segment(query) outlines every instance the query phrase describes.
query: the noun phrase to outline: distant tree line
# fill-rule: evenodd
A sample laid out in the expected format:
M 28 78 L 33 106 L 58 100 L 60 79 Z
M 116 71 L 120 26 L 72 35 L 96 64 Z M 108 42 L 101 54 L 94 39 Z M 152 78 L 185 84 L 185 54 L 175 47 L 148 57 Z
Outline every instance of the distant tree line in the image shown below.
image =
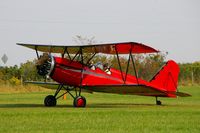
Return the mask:
M 188 85 L 200 84 L 200 62 L 195 62 L 193 63 L 179 63 L 180 71 L 179 78 L 180 76 L 179 81 L 179 83 L 183 85 L 187 85 L 190 84 Z
M 23 63 L 18 66 L 17 65 L 8 67 L 0 67 L 0 83 L 3 84 L 19 85 L 20 84 L 24 81 L 44 81 L 44 77 L 41 76 L 37 74 L 37 70 L 35 66 L 35 61 L 28 61 L 25 63 Z M 162 54 L 154 54 L 152 55 L 135 55 L 134 57 L 135 61 L 136 73 L 134 70 L 134 66 L 132 62 L 131 61 L 129 65 L 129 69 L 128 73 L 132 75 L 138 74 L 137 75 L 138 77 L 146 80 L 150 80 L 164 64 L 166 55 Z M 200 62 L 195 62 L 193 63 L 179 63 L 180 70 L 179 79 L 179 84 L 182 85 L 189 85 L 200 84 Z M 100 61 L 104 63 L 108 63 L 112 67 L 119 69 L 119 67 L 116 56 L 97 55 L 94 59 L 94 63 Z M 127 56 L 120 56 L 121 67 L 122 67 L 123 72 L 126 72 L 127 66 Z
M 23 83 L 23 81 L 28 81 L 26 80 L 33 81 L 40 81 L 45 79 L 41 76 L 37 74 L 37 70 L 35 66 L 35 61 L 28 61 L 25 63 L 20 64 L 20 66 L 15 65 L 15 66 L 6 67 L 2 67 L 1 65 L 0 70 L 0 82 L 1 84 L 5 84 L 18 85 Z

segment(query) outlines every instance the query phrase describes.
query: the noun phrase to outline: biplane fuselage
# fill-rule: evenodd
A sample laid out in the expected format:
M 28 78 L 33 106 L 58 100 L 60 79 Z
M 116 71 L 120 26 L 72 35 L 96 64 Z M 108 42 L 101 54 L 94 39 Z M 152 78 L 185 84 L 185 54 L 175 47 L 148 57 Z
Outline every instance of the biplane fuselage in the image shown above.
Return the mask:
M 171 97 L 176 97 L 176 95 L 165 93 L 166 90 L 163 88 L 159 88 L 158 91 L 156 89 L 155 91 L 156 85 L 152 84 L 151 83 L 141 79 L 129 74 L 125 75 L 127 74 L 123 73 L 123 76 L 126 77 L 126 80 L 123 80 L 120 71 L 116 69 L 112 68 L 110 68 L 110 72 L 111 74 L 106 73 L 105 71 L 98 67 L 94 68 L 96 69 L 94 70 L 89 67 L 90 66 L 84 65 L 80 62 L 76 61 L 71 61 L 71 60 L 59 57 L 53 57 L 52 55 L 53 60 L 52 61 L 52 69 L 50 73 L 50 77 L 57 82 L 63 84 L 63 85 L 67 85 L 85 88 L 85 89 L 98 92 L 116 93 L 121 94 L 131 94 L 149 96 Z M 149 89 L 145 88 L 149 87 Z

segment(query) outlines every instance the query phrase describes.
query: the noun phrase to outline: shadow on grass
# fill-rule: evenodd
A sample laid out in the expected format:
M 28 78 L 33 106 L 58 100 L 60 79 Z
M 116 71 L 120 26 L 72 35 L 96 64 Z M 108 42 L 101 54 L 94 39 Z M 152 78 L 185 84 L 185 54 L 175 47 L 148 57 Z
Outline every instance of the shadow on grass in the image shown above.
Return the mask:
M 0 108 L 62 108 L 66 107 L 64 108 L 68 107 L 72 107 L 73 106 L 65 105 L 58 105 L 54 107 L 46 107 L 42 104 L 0 104 Z
M 128 108 L 140 106 L 155 106 L 155 104 L 142 104 L 128 103 L 95 103 L 87 105 L 87 108 Z
M 86 108 L 125 108 L 140 107 L 153 107 L 158 105 L 152 104 L 142 104 L 126 103 L 91 103 L 86 106 Z M 54 107 L 46 107 L 42 104 L 0 104 L 0 108 L 74 108 L 73 105 L 58 105 Z M 163 106 L 174 106 L 172 105 L 160 105 Z

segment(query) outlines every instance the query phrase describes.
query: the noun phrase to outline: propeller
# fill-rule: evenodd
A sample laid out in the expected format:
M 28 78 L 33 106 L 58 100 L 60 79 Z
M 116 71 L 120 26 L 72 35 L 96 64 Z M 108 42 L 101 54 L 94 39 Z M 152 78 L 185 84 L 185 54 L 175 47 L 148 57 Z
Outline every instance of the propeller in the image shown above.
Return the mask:
M 43 55 L 37 60 L 36 65 L 38 72 L 39 75 L 44 76 L 50 75 L 51 72 L 54 66 L 54 60 L 52 55 L 51 57 L 51 55 L 47 53 L 43 53 Z

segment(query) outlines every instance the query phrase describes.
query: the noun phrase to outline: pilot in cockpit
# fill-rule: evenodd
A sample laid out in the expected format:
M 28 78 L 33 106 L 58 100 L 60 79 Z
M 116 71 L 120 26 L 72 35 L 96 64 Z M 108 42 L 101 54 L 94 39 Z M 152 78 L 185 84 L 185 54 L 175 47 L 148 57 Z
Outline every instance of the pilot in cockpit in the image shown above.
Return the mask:
M 95 66 L 101 69 L 102 70 L 103 70 L 103 66 L 102 62 L 98 61 L 100 62 L 95 63 Z
M 100 63 L 100 61 L 94 64 L 93 62 L 94 61 L 90 62 L 89 68 L 92 70 L 96 70 L 96 68 L 99 68 L 108 74 L 111 75 L 110 67 L 109 67 L 108 63 L 103 64 L 101 61 Z
M 95 70 L 96 68 L 93 61 L 91 61 L 89 65 L 89 67 L 91 70 Z
M 106 63 L 103 65 L 103 69 L 107 74 L 111 75 L 110 67 L 109 67 L 108 63 Z

